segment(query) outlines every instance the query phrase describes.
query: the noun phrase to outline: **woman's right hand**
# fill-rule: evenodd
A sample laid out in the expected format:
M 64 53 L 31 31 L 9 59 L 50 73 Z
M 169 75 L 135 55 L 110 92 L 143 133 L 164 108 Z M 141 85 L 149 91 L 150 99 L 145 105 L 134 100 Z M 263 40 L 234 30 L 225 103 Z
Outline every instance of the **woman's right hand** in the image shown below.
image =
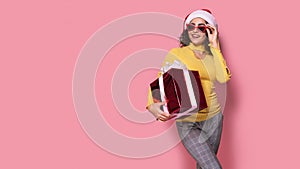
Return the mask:
M 159 108 L 162 106 L 166 104 L 166 102 L 155 102 L 157 103 L 153 103 L 146 108 L 150 111 L 148 112 L 151 112 L 156 119 L 156 120 L 165 122 L 166 121 L 174 117 L 176 117 L 171 115 L 168 113 L 164 112 Z

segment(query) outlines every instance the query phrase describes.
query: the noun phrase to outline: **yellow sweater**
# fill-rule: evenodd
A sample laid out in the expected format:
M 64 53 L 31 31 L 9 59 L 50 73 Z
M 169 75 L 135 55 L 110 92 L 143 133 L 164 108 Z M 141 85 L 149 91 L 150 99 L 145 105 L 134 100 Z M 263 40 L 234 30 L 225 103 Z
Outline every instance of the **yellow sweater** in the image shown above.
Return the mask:
M 186 65 L 189 70 L 198 70 L 201 80 L 201 84 L 202 84 L 208 107 L 192 115 L 182 119 L 177 119 L 177 121 L 191 121 L 189 122 L 207 120 L 215 115 L 220 112 L 221 109 L 220 104 L 217 99 L 217 96 L 215 91 L 214 82 L 217 81 L 221 83 L 227 82 L 230 78 L 231 74 L 227 66 L 222 54 L 220 50 L 210 46 L 210 48 L 212 55 L 208 54 L 202 59 L 198 59 L 194 54 L 193 50 L 205 51 L 204 46 L 194 46 L 191 42 L 190 45 L 180 48 L 175 48 L 171 49 L 165 58 L 163 63 L 163 67 L 167 63 L 173 63 L 175 59 L 181 62 Z M 148 105 L 152 104 L 153 100 L 151 90 L 149 90 L 148 101 Z M 162 74 L 160 73 L 157 75 L 159 76 Z

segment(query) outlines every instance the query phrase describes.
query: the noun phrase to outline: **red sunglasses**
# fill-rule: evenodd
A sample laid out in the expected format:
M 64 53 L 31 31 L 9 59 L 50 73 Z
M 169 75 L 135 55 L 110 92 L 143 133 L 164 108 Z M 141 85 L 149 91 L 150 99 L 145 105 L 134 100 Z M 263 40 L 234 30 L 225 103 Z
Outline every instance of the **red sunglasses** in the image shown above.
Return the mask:
M 186 27 L 188 31 L 192 31 L 196 29 L 197 28 L 203 33 L 207 32 L 206 31 L 207 28 L 208 30 L 207 26 L 206 26 L 202 24 L 200 24 L 197 26 L 193 24 L 186 24 Z

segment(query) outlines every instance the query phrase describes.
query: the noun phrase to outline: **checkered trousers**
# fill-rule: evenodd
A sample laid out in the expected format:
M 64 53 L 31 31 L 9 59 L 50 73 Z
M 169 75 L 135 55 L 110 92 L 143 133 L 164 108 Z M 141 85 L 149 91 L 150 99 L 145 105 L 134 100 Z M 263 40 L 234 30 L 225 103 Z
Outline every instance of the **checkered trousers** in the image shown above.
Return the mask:
M 205 121 L 197 122 L 176 122 L 177 129 L 180 137 L 183 144 L 187 150 L 196 161 L 197 163 L 197 169 L 222 169 L 221 165 L 219 161 L 216 156 L 219 146 L 222 132 L 223 120 L 223 113 L 218 113 L 218 114 L 209 119 Z

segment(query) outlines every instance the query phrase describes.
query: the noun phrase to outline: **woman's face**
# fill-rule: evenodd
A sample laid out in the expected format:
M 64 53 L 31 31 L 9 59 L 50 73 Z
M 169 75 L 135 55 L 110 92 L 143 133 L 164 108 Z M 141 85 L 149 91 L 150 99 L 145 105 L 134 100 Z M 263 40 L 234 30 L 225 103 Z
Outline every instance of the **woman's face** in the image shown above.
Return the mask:
M 189 31 L 188 30 L 188 35 L 191 41 L 195 46 L 202 45 L 205 41 L 207 37 L 206 38 L 206 33 L 201 32 L 197 27 L 196 29 Z M 201 18 L 195 18 L 189 23 L 194 25 L 196 26 L 203 25 L 207 24 L 204 22 L 206 21 Z

